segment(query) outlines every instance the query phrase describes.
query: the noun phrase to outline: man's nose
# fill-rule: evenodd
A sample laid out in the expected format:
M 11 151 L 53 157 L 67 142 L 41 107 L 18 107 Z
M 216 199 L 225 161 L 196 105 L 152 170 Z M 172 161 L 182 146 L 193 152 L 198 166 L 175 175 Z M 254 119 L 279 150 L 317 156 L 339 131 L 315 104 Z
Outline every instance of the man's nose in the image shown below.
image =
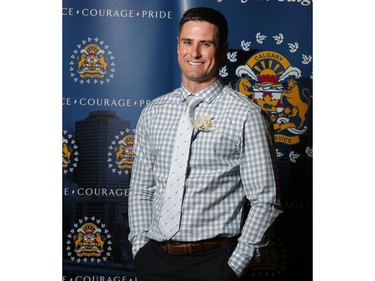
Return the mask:
M 192 45 L 190 49 L 190 56 L 195 58 L 199 58 L 201 57 L 201 53 L 200 46 L 199 44 L 194 44 L 196 45 Z

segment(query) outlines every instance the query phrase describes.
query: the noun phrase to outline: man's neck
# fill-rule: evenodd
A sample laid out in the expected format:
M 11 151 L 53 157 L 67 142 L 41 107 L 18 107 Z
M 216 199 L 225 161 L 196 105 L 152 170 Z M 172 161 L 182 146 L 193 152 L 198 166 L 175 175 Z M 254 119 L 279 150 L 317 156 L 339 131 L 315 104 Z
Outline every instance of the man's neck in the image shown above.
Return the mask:
M 220 77 L 215 77 L 215 79 L 211 79 L 210 81 L 204 82 L 197 82 L 189 80 L 190 81 L 184 81 L 184 79 L 182 79 L 182 84 L 184 88 L 188 91 L 193 94 L 195 94 L 209 87 L 216 82 L 219 78 Z

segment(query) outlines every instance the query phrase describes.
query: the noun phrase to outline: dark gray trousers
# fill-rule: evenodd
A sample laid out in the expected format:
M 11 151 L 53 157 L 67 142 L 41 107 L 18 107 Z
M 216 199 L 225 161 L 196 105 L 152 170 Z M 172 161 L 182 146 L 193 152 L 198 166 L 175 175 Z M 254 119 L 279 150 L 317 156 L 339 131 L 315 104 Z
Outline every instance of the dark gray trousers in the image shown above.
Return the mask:
M 145 246 L 140 249 L 135 258 L 136 275 L 138 281 L 238 281 L 239 279 L 227 263 L 228 260 L 235 247 L 235 242 L 221 247 L 185 256 L 175 256 L 169 254 L 164 250 L 154 241 L 150 241 Z

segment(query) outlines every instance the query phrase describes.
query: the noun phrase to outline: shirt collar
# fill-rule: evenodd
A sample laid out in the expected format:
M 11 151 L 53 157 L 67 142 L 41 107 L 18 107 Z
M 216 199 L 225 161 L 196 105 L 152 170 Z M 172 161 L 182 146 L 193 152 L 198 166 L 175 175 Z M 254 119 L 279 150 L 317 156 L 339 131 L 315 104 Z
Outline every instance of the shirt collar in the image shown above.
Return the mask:
M 223 83 L 219 78 L 218 80 L 208 87 L 197 93 L 195 95 L 199 96 L 203 101 L 204 102 L 209 104 L 210 103 L 221 93 L 224 87 Z M 191 93 L 185 89 L 183 85 L 181 85 L 181 97 L 183 102 L 186 98 L 188 96 L 193 93 Z

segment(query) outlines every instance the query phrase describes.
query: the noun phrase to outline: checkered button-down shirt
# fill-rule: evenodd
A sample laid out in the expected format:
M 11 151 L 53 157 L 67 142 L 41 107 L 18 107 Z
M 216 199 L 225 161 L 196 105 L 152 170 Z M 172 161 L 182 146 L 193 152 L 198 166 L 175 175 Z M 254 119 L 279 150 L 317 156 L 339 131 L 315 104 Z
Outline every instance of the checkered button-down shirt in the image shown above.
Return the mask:
M 190 160 L 183 204 L 180 231 L 171 239 L 185 242 L 209 239 L 222 236 L 229 237 L 239 235 L 238 244 L 228 263 L 237 274 L 241 274 L 254 255 L 256 250 L 267 243 L 267 231 L 281 211 L 277 192 L 273 162 L 271 156 L 270 144 L 273 140 L 259 107 L 245 96 L 225 86 L 219 80 L 198 94 L 203 101 L 195 109 L 196 118 L 205 116 L 214 118 L 216 131 L 200 132 L 192 143 Z M 182 87 L 170 93 L 156 98 L 144 109 L 138 121 L 135 139 L 135 160 L 133 165 L 129 203 L 129 217 L 130 231 L 129 238 L 132 243 L 134 256 L 142 246 L 150 240 L 164 241 L 165 239 L 159 229 L 158 224 L 170 166 L 174 141 L 179 119 L 185 107 L 185 99 L 190 93 Z M 244 205 L 248 199 L 251 207 L 244 225 L 242 220 Z

